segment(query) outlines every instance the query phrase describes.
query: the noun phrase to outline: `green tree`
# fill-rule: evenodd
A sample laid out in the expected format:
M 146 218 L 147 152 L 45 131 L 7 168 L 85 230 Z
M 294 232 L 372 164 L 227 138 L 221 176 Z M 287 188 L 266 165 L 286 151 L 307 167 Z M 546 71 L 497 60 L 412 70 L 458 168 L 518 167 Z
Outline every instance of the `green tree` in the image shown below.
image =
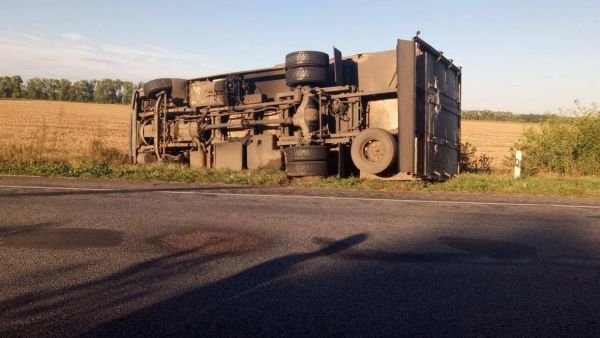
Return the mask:
M 10 98 L 12 97 L 13 87 L 12 83 L 11 78 L 7 76 L 4 76 L 0 78 L 0 97 L 3 98 Z
M 44 87 L 44 82 L 42 79 L 38 78 L 32 78 L 27 81 L 26 90 L 27 97 L 31 99 L 46 99 L 48 98 L 45 92 Z
M 115 101 L 110 103 L 121 103 L 123 94 L 123 81 L 119 80 L 121 79 L 115 79 L 117 80 L 113 80 L 113 88 L 115 95 Z
M 60 82 L 59 80 L 53 79 L 43 78 L 42 81 L 43 87 L 42 87 L 45 94 L 45 97 L 49 100 L 57 100 L 59 95 L 58 94 L 59 90 Z
M 121 103 L 124 104 L 128 104 L 131 102 L 131 98 L 132 98 L 134 84 L 132 82 L 124 81 L 122 85 L 122 96 Z
M 74 83 L 71 89 L 72 89 L 71 99 L 74 101 L 83 102 L 90 102 L 94 100 L 94 83 L 86 80 L 79 80 Z
M 100 103 L 114 103 L 118 102 L 117 93 L 115 87 L 115 81 L 111 79 L 103 79 L 98 81 L 96 85 L 95 90 L 94 101 Z
M 11 80 L 12 86 L 12 98 L 22 98 L 23 81 L 21 77 L 22 76 L 16 75 L 12 76 Z
M 23 98 L 53 100 L 108 103 L 120 103 L 127 104 L 130 102 L 134 88 L 138 88 L 144 84 L 142 83 L 135 85 L 131 82 L 118 79 L 88 80 L 78 80 L 73 83 L 66 79 L 34 78 L 29 79 L 25 84 L 20 76 L 4 76 L 0 77 L 0 97 L 5 98 Z
M 60 79 L 57 84 L 58 86 L 57 91 L 58 89 L 58 100 L 66 101 L 71 99 L 71 89 L 72 85 L 70 81 L 66 79 Z

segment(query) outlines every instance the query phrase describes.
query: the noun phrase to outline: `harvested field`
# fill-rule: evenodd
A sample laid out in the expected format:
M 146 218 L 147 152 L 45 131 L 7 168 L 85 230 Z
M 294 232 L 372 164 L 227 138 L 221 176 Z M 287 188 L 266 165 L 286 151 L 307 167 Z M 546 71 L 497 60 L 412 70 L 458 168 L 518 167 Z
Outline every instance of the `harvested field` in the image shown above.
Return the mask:
M 493 166 L 496 168 L 501 168 L 505 157 L 510 155 L 510 149 L 522 134 L 528 128 L 536 124 L 528 123 L 494 121 L 462 120 L 462 142 L 468 142 L 475 146 L 478 153 L 485 154 L 493 159 Z
M 0 145 L 11 144 L 36 144 L 38 149 L 60 149 L 65 156 L 78 155 L 85 153 L 93 139 L 101 139 L 104 145 L 121 149 L 126 152 L 128 115 L 129 105 L 120 105 L 31 100 L 0 100 L 0 120 L 2 124 L 0 131 Z
M 34 142 L 40 145 L 38 149 L 59 149 L 66 156 L 80 155 L 86 152 L 92 140 L 101 139 L 104 145 L 126 151 L 129 105 L 120 105 L 31 100 L 0 100 L 0 120 L 2 124 L 0 131 L 0 144 L 30 144 Z M 462 142 L 467 141 L 474 145 L 480 153 L 484 153 L 493 158 L 495 167 L 501 167 L 503 158 L 508 155 L 510 147 L 530 124 L 523 123 L 464 120 L 462 124 Z

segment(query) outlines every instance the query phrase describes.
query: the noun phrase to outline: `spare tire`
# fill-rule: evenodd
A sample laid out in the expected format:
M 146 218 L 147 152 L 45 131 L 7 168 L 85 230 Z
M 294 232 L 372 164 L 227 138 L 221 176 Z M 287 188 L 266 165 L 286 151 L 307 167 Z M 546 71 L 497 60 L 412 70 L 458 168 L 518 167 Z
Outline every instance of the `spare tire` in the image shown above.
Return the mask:
M 389 169 L 396 159 L 397 153 L 397 142 L 395 137 L 387 131 L 379 128 L 369 128 L 362 131 L 353 139 L 351 147 L 351 157 L 353 162 L 360 171 L 370 174 L 379 174 Z
M 298 51 L 287 54 L 285 60 L 285 68 L 288 69 L 300 67 L 305 66 L 328 67 L 329 63 L 329 54 L 317 51 Z
M 299 162 L 291 162 L 286 165 L 286 172 L 288 176 L 293 177 L 318 176 L 326 176 L 328 173 L 327 161 L 301 161 Z
M 186 79 L 166 78 L 159 78 L 146 82 L 143 87 L 145 96 L 149 98 L 155 98 L 157 93 L 162 91 L 166 91 L 169 95 L 170 94 L 174 86 L 179 88 L 186 83 Z
M 323 85 L 328 83 L 328 68 L 322 67 L 299 67 L 286 70 L 286 82 L 288 86 L 293 87 L 300 85 Z
M 306 145 L 304 146 L 297 146 L 289 147 L 285 150 L 286 156 L 288 162 L 307 161 L 327 161 L 329 153 L 329 149 L 327 146 L 319 145 Z

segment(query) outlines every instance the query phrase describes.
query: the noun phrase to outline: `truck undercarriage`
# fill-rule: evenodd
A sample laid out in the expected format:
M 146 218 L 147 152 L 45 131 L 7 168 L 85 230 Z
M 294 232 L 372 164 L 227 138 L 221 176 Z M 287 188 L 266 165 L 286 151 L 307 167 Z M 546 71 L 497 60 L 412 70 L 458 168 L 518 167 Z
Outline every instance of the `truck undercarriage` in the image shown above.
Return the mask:
M 460 142 L 460 99 L 461 69 L 420 38 L 416 37 L 411 40 L 398 40 L 396 50 L 357 54 L 345 58 L 335 47 L 332 60 L 326 53 L 305 51 L 291 53 L 286 56 L 285 64 L 269 68 L 202 77 L 188 80 L 164 78 L 150 81 L 134 93 L 129 132 L 130 160 L 134 163 L 148 163 L 158 161 L 171 161 L 187 163 L 196 168 L 259 169 L 285 169 L 289 176 L 356 175 L 386 179 L 416 179 L 443 180 L 457 174 Z

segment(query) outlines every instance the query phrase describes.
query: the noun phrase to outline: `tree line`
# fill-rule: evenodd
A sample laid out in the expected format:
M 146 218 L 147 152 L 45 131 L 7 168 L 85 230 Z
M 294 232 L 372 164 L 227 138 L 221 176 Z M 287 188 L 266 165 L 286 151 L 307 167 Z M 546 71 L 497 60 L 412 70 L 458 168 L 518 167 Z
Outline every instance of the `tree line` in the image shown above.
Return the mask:
M 132 96 L 133 90 L 142 86 L 142 83 L 135 84 L 129 81 L 124 81 L 117 79 L 87 80 L 80 80 L 73 82 L 66 79 L 32 78 L 24 82 L 19 74 L 14 76 L 6 76 L 0 77 L 0 98 L 19 98 L 66 101 L 85 102 L 129 104 Z
M 485 110 L 468 110 L 460 112 L 462 119 L 473 120 L 501 121 L 525 122 L 538 123 L 545 121 L 552 117 L 556 117 L 558 115 L 549 113 L 541 114 L 517 114 L 510 112 L 497 111 Z

